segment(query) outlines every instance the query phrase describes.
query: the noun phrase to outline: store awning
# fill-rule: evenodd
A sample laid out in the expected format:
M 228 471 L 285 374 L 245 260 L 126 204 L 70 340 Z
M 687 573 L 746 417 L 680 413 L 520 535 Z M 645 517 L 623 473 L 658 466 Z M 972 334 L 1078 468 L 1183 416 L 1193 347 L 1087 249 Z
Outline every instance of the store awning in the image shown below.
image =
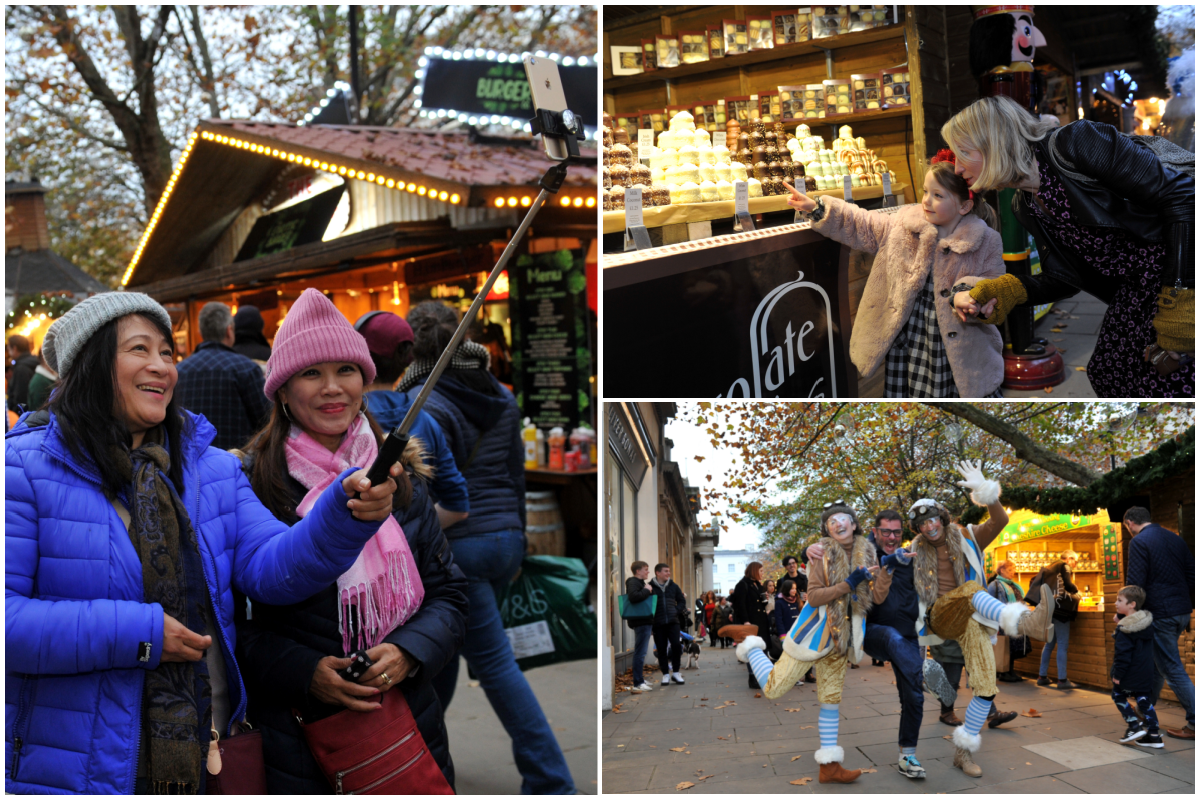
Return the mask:
M 1110 521 L 1107 512 L 1100 510 L 1090 515 L 1054 514 L 1047 515 L 1024 509 L 1013 509 L 1009 514 L 1009 523 L 985 550 L 991 551 L 996 548 L 1054 535 L 1091 525 L 1107 525 Z

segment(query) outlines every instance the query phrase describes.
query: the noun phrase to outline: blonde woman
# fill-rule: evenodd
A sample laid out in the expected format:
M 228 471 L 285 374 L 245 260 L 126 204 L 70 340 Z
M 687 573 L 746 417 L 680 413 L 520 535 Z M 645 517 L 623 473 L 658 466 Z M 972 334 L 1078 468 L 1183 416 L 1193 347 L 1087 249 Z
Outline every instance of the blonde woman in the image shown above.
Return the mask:
M 1015 187 L 1014 211 L 1020 224 L 1034 236 L 1041 258 L 1042 274 L 1030 276 L 1007 275 L 979 282 L 969 294 L 975 302 L 958 307 L 965 314 L 981 312 L 987 322 L 1000 323 L 1016 305 L 1033 305 L 1065 299 L 1084 289 L 1109 305 L 1087 371 L 1094 390 L 1101 397 L 1158 397 L 1195 396 L 1194 341 L 1194 178 L 1165 166 L 1151 150 L 1106 124 L 1080 120 L 1060 129 L 1035 118 L 1009 98 L 989 96 L 966 108 L 943 125 L 942 136 L 958 156 L 956 170 L 976 192 Z

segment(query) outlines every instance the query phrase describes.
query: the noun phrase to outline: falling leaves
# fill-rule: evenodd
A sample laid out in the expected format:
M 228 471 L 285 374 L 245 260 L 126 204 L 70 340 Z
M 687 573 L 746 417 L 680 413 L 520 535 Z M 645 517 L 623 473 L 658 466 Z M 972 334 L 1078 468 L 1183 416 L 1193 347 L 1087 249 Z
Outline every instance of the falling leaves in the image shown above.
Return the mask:
M 687 781 L 683 781 L 675 786 L 676 791 L 681 791 L 694 787 L 695 783 Z
M 807 784 L 812 781 L 811 777 L 806 776 L 789 782 L 792 785 L 802 786 Z
M 1026 712 L 1021 712 L 1021 716 L 1032 718 L 1038 718 L 1043 715 L 1035 709 L 1031 708 Z

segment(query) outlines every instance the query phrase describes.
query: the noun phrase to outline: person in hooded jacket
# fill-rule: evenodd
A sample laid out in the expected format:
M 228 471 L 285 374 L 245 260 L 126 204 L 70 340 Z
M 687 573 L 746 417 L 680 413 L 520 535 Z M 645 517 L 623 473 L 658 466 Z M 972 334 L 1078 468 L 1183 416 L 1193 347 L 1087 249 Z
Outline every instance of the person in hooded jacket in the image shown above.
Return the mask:
M 489 351 L 472 341 L 462 341 L 424 406 L 440 426 L 468 489 L 470 516 L 444 529 L 456 561 L 468 579 L 467 592 L 470 609 L 463 653 L 512 741 L 514 759 L 522 778 L 523 793 L 570 794 L 576 791 L 562 751 L 525 676 L 520 671 L 500 617 L 496 596 L 518 572 L 525 553 L 524 455 L 519 412 L 514 396 L 488 371 Z M 414 360 L 396 388 L 415 399 L 458 326 L 457 312 L 442 303 L 430 301 L 412 307 L 407 320 L 414 332 Z M 444 708 L 452 701 L 459 668 L 459 659 L 452 659 L 433 681 Z
M 1116 602 L 1113 663 L 1111 673 L 1112 697 L 1128 726 L 1120 740 L 1123 744 L 1134 740 L 1138 745 L 1158 749 L 1164 746 L 1152 697 L 1155 670 L 1153 614 L 1145 609 L 1146 593 L 1140 586 L 1128 585 L 1119 590 Z M 1132 697 L 1145 721 L 1140 720 L 1129 702 Z
M 259 602 L 282 604 L 300 601 L 348 569 L 391 512 L 394 479 L 371 488 L 363 470 L 346 469 L 334 476 L 304 519 L 289 529 L 258 502 L 235 457 L 210 446 L 217 432 L 203 417 L 181 411 L 174 395 L 176 375 L 170 316 L 152 297 L 136 292 L 111 292 L 84 299 L 50 327 L 43 345 L 44 358 L 63 378 L 47 409 L 23 416 L 5 438 L 5 667 L 6 671 L 5 788 L 10 794 L 204 793 L 213 732 L 225 738 L 246 713 L 247 693 L 236 657 L 234 589 Z
M 234 317 L 235 342 L 232 348 L 235 352 L 250 358 L 263 367 L 269 361 L 271 354 L 271 348 L 263 333 L 265 325 L 259 309 L 252 305 L 241 305 Z
M 425 464 L 421 439 L 413 437 L 404 451 L 393 513 L 352 568 L 301 601 L 289 605 L 252 603 L 250 619 L 239 613 L 237 655 L 245 670 L 250 699 L 250 718 L 262 731 L 268 791 L 273 794 L 314 794 L 334 791 L 306 743 L 293 709 L 309 724 L 346 709 L 366 714 L 379 707 L 386 692 L 399 689 L 406 700 L 424 742 L 451 787 L 455 778 L 443 716 L 431 679 L 457 652 L 463 641 L 467 611 L 466 579 L 453 561 L 429 497 L 430 468 Z M 276 338 L 264 393 L 275 403 L 271 417 L 240 456 L 255 494 L 280 521 L 293 526 L 309 513 L 310 497 L 347 461 L 373 462 L 384 437 L 365 407 L 364 386 L 374 378 L 374 367 L 366 343 L 326 296 L 310 288 L 293 305 Z M 354 683 L 338 674 L 362 648 L 374 664 Z M 389 788 L 404 790 L 403 774 Z M 364 607 L 378 609 L 378 614 L 363 613 Z

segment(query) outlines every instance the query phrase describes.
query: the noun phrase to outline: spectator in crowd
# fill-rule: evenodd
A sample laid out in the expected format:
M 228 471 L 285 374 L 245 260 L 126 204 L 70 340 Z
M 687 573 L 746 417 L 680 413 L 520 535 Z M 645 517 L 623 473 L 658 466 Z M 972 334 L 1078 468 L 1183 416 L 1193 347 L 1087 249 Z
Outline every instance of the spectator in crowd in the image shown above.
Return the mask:
M 399 425 L 412 403 L 408 395 L 394 390 L 394 386 L 412 361 L 413 334 L 410 326 L 402 317 L 385 311 L 372 311 L 356 320 L 355 328 L 366 340 L 371 359 L 376 368 L 376 379 L 364 389 L 369 393 L 370 412 L 386 434 Z M 409 431 L 409 435 L 421 438 L 433 463 L 434 475 L 431 487 L 436 510 L 442 527 L 446 528 L 467 518 L 469 510 L 469 495 L 466 482 L 461 474 L 439 425 L 429 412 L 421 409 Z
M 801 606 L 797 584 L 789 578 L 784 578 L 780 584 L 780 591 L 776 599 L 774 608 L 775 624 L 775 629 L 777 636 L 782 637 L 786 636 L 799 614 Z
M 732 623 L 733 608 L 726 596 L 722 595 L 717 597 L 717 604 L 713 612 L 713 629 L 719 632 L 721 628 Z M 729 637 L 722 637 L 718 636 L 721 644 L 721 648 L 724 649 L 732 644 L 732 639 Z
M 777 660 L 782 650 L 782 645 L 771 633 L 772 623 L 766 611 L 767 599 L 765 589 L 762 583 L 763 566 L 759 561 L 749 562 L 745 570 L 743 578 L 737 584 L 732 594 L 732 603 L 734 607 L 734 621 L 740 624 L 752 624 L 759 628 L 757 635 L 766 642 L 768 655 L 772 661 Z M 749 688 L 756 689 L 761 688 L 749 663 L 747 663 Z
M 1145 588 L 1146 592 L 1145 609 L 1153 614 L 1155 671 L 1151 701 L 1157 705 L 1164 681 L 1169 683 L 1185 710 L 1187 723 L 1180 729 L 1165 729 L 1172 738 L 1194 739 L 1195 729 L 1194 702 L 1195 688 L 1180 657 L 1178 643 L 1180 635 L 1189 629 L 1194 602 L 1195 556 L 1178 535 L 1152 522 L 1149 510 L 1136 505 L 1124 514 L 1123 524 L 1134 537 L 1129 545 L 1125 583 Z
M 686 683 L 679 670 L 682 652 L 680 633 L 683 621 L 687 613 L 686 598 L 679 586 L 671 580 L 671 570 L 669 565 L 661 563 L 654 567 L 654 576 L 649 585 L 658 599 L 652 632 L 662 677 L 662 686 L 673 682 L 679 684 Z
M 774 612 L 777 589 L 776 581 L 768 579 L 765 583 L 764 588 L 764 592 L 766 596 L 766 612 L 771 621 L 771 628 L 774 629 Z
M 521 672 L 501 622 L 496 595 L 514 579 L 525 553 L 524 448 L 520 435 L 520 414 L 514 397 L 488 370 L 488 351 L 472 341 L 462 341 L 424 406 L 441 428 L 469 491 L 470 516 L 444 529 L 455 560 L 468 578 L 469 617 L 463 655 L 479 680 L 494 711 L 510 736 L 515 763 L 523 779 L 522 792 L 539 794 L 568 794 L 576 791 L 565 758 L 525 676 Z M 414 400 L 452 338 L 458 323 L 457 312 L 442 303 L 429 300 L 412 308 L 408 320 L 414 332 L 414 359 L 397 388 Z M 458 675 L 459 659 L 452 659 L 433 681 L 444 708 L 451 704 Z
M 1023 601 L 1025 595 L 1023 589 L 1017 581 L 1017 572 L 1015 563 L 1010 560 L 1006 560 L 997 567 L 997 573 L 993 581 L 989 583 L 987 591 L 1000 602 L 1007 603 Z M 1015 660 L 1017 652 L 1024 652 L 1026 637 L 1009 637 L 1010 649 L 1010 655 Z M 1015 671 L 1010 660 L 1009 670 L 997 674 L 998 680 L 1006 682 L 1019 682 L 1023 680 Z
M 50 327 L 42 348 L 48 365 L 63 376 L 48 408 L 26 416 L 6 438 L 5 525 L 6 552 L 5 663 L 9 710 L 6 722 L 6 793 L 64 794 L 203 793 L 212 728 L 224 739 L 245 714 L 247 698 L 236 656 L 234 588 L 258 602 L 284 604 L 299 601 L 347 570 L 390 513 L 397 484 L 392 478 L 372 488 L 361 470 L 346 469 L 331 479 L 305 519 L 289 529 L 258 502 L 235 457 L 209 446 L 216 433 L 204 418 L 179 409 L 170 316 L 145 293 L 111 291 L 81 301 Z
M 1078 686 L 1067 678 L 1069 638 L 1071 624 L 1077 616 L 1080 593 L 1073 581 L 1073 570 L 1077 561 L 1077 555 L 1073 550 L 1063 551 L 1059 559 L 1041 570 L 1042 580 L 1055 594 L 1056 600 L 1053 618 L 1054 634 L 1053 642 L 1045 644 L 1042 651 L 1037 686 L 1050 686 L 1048 675 L 1051 650 L 1057 648 L 1057 689 L 1074 689 Z
M 350 569 L 294 604 L 252 604 L 252 620 L 239 613 L 237 654 L 250 692 L 250 719 L 264 731 L 263 751 L 269 794 L 330 794 L 333 790 L 309 748 L 293 708 L 310 724 L 346 709 L 366 713 L 381 707 L 384 692 L 400 689 L 426 745 L 451 787 L 455 781 L 442 710 L 431 680 L 456 654 L 464 639 L 467 611 L 466 578 L 445 552 L 448 547 L 428 496 L 429 467 L 424 463 L 420 439 L 412 439 L 402 456 L 392 514 Z M 373 464 L 383 436 L 365 408 L 363 386 L 374 378 L 374 368 L 365 343 L 326 296 L 309 288 L 292 307 L 276 337 L 265 392 L 275 405 L 269 421 L 248 446 L 241 462 L 257 497 L 283 524 L 294 525 L 309 514 L 321 489 L 349 464 Z M 355 683 L 337 674 L 351 664 L 350 656 L 361 647 L 373 664 Z
M 785 577 L 794 581 L 797 585 L 799 602 L 802 608 L 807 599 L 808 580 L 806 566 L 794 556 L 788 555 L 782 561 L 785 571 Z M 809 670 L 805 675 L 803 681 L 812 683 L 816 681 L 814 670 Z M 785 635 L 787 631 L 777 631 L 781 635 Z
M 637 693 L 650 691 L 654 688 L 644 678 L 644 665 L 647 648 L 651 638 L 654 616 L 627 618 L 626 622 L 635 635 L 635 639 L 632 668 L 632 692 Z M 626 579 L 627 603 L 636 603 L 644 601 L 652 595 L 653 591 L 648 582 L 649 566 L 645 561 L 634 561 L 631 567 L 632 577 Z
M 29 391 L 28 402 L 29 410 L 40 410 L 48 400 L 53 389 L 58 383 L 58 375 L 46 365 L 44 358 L 39 354 L 39 362 L 34 374 L 29 383 Z
M 271 356 L 271 348 L 264 335 L 264 321 L 258 308 L 252 305 L 241 305 L 234 317 L 234 328 L 235 336 L 232 349 L 236 352 L 249 358 L 257 363 L 264 369 Z
M 1124 586 L 1118 593 L 1114 617 L 1117 627 L 1113 634 L 1114 650 L 1111 678 L 1113 686 L 1112 697 L 1127 724 L 1127 729 L 1120 740 L 1123 744 L 1134 740 L 1139 746 L 1160 749 L 1164 746 L 1154 705 L 1150 698 L 1155 676 L 1153 615 L 1143 608 L 1147 597 L 1143 589 L 1137 586 Z M 1142 718 L 1135 713 L 1129 701 L 1132 697 Z
M 26 337 L 15 333 L 7 339 L 7 347 L 9 359 L 13 371 L 8 381 L 8 390 L 7 401 L 9 410 L 16 412 L 29 409 L 28 391 L 30 382 L 39 363 L 38 357 L 32 355 L 30 343 Z
M 203 341 L 192 355 L 179 364 L 176 391 L 180 404 L 185 408 L 206 418 L 217 430 L 213 446 L 226 450 L 243 447 L 267 419 L 271 406 L 264 393 L 264 376 L 262 370 L 250 359 L 233 351 L 234 333 L 232 316 L 226 304 L 214 301 L 206 304 L 199 313 L 199 328 Z

